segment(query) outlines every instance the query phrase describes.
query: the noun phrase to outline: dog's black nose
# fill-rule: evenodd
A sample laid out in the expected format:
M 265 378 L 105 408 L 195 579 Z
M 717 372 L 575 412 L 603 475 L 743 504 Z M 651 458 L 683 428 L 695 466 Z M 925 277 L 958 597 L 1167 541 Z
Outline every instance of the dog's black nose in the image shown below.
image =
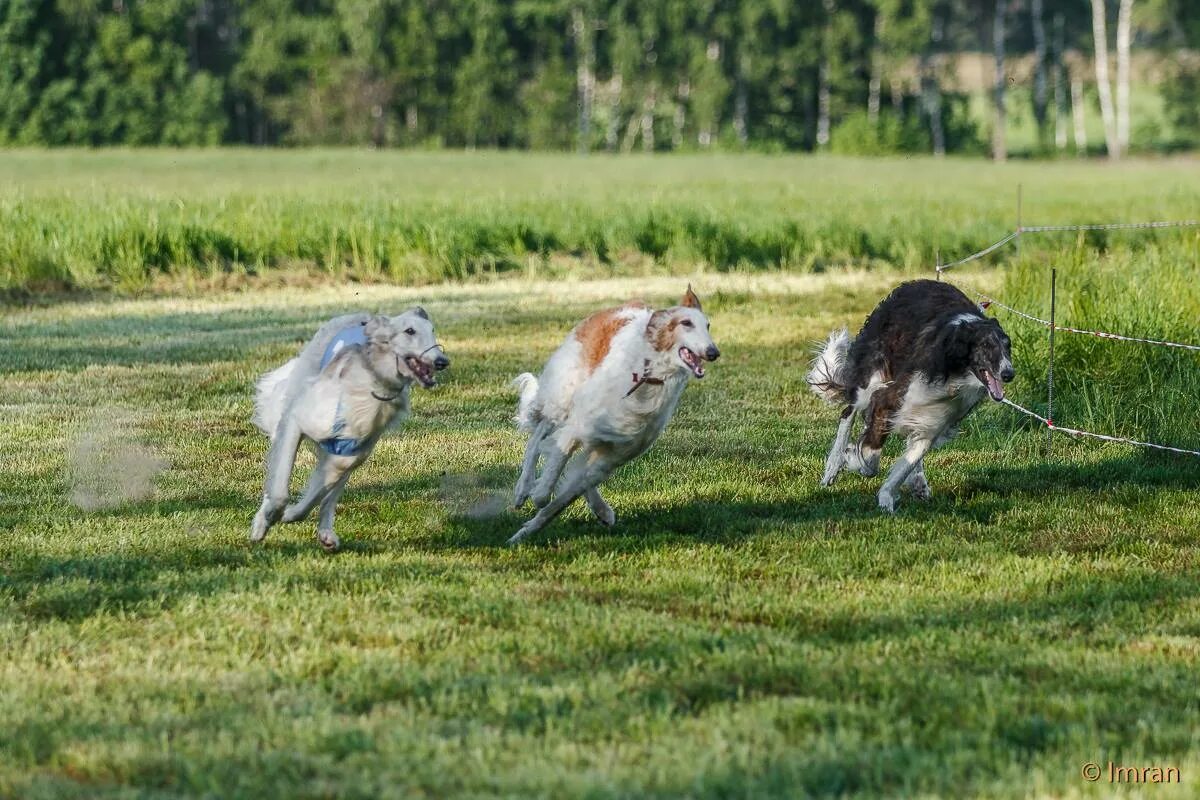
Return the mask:
M 710 345 L 705 352 L 705 358 L 710 362 L 718 359 L 720 355 L 719 349 L 714 345 Z
M 449 359 L 443 355 L 439 355 L 434 362 L 435 369 L 440 371 L 446 369 L 450 364 Z
M 1004 383 L 1010 382 L 1014 379 L 1015 375 L 1015 371 L 1012 367 L 1008 367 L 1001 371 L 1000 377 Z

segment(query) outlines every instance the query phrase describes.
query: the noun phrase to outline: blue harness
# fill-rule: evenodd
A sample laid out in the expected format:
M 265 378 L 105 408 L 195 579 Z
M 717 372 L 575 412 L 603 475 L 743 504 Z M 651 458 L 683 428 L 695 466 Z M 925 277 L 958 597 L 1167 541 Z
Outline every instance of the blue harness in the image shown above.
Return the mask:
M 332 339 L 323 354 L 320 363 L 320 371 L 324 369 L 341 351 L 349 347 L 366 346 L 365 325 L 356 324 L 339 331 Z M 329 454 L 337 456 L 353 456 L 357 454 L 360 444 L 358 440 L 353 438 L 338 437 L 345 424 L 341 409 L 340 397 L 332 432 L 334 436 L 318 442 L 319 446 Z

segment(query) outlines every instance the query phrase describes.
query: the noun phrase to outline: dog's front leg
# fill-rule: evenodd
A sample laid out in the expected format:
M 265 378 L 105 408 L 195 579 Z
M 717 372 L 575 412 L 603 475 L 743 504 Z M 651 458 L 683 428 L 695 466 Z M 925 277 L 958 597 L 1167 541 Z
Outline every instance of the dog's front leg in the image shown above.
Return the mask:
M 286 523 L 294 522 L 305 519 L 313 508 L 317 507 L 347 470 L 336 462 L 345 460 L 320 449 L 317 463 L 310 476 L 303 494 L 296 502 L 288 505 L 283 512 L 282 521 Z
M 856 412 L 853 406 L 847 406 L 842 413 L 836 436 L 826 459 L 825 468 L 821 482 L 822 486 L 831 486 L 846 462 L 846 452 L 854 421 L 856 417 Z
M 301 431 L 289 411 L 285 411 L 274 436 L 268 453 L 262 503 L 253 520 L 250 538 L 253 542 L 261 541 L 269 530 L 281 517 L 288 498 L 290 478 L 301 437 Z
M 932 443 L 932 438 L 910 436 L 907 442 L 907 446 L 904 452 L 893 466 L 878 494 L 878 503 L 880 508 L 890 513 L 894 512 L 896 499 L 899 490 L 911 473 L 921 462 L 923 458 L 929 450 Z
M 521 508 L 529 497 L 534 485 L 536 474 L 536 466 L 542 442 L 549 432 L 550 424 L 547 420 L 542 420 L 537 425 L 530 436 L 525 449 L 520 475 L 514 493 L 513 507 L 517 509 Z

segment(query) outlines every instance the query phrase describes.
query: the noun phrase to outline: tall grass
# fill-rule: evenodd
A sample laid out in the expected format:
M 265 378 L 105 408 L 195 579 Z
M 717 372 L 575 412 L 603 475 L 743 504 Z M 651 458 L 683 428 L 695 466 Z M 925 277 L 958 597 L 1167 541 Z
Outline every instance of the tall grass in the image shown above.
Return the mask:
M 1200 231 L 1181 236 L 1166 234 L 1159 242 L 1142 233 L 1133 245 L 1099 252 L 1082 237 L 1055 258 L 1022 258 L 1006 274 L 1001 298 L 1013 306 L 1047 319 L 1049 315 L 1051 267 L 1057 266 L 1057 323 L 1069 327 L 1200 345 L 1200 282 L 1196 273 L 1200 257 Z M 1200 449 L 1200 353 L 1146 344 L 1122 342 L 1060 331 L 1056 336 L 1054 419 L 1062 425 Z M 1045 408 L 1049 340 L 1046 329 L 999 309 L 996 313 L 1013 337 L 1027 378 L 1020 395 L 1040 412 Z
M 1026 221 L 1049 222 L 1154 216 L 1176 217 L 1194 213 L 1200 189 L 1178 162 L 1137 163 L 1114 167 L 1075 163 L 995 166 L 975 161 L 874 160 L 781 156 L 588 157 L 491 153 L 447 154 L 340 151 L 269 152 L 236 151 L 16 151 L 0 153 L 0 289 L 142 287 L 163 276 L 192 272 L 260 272 L 294 267 L 341 277 L 406 282 L 430 282 L 506 271 L 543 269 L 562 256 L 598 272 L 702 266 L 719 271 L 778 269 L 817 270 L 846 263 L 928 267 L 939 250 L 946 258 L 976 249 L 1013 227 L 1016 185 L 1025 186 Z

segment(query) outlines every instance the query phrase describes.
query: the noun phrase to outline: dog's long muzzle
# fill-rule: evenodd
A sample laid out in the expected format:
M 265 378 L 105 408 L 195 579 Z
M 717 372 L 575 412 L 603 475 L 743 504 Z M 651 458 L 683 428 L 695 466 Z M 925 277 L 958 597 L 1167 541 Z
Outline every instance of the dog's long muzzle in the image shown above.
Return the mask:
M 435 349 L 436 353 L 432 361 L 434 369 L 438 371 L 442 371 L 450 366 L 450 360 L 446 356 L 440 343 L 436 343 L 420 354 L 419 358 L 426 359 L 426 354 Z

